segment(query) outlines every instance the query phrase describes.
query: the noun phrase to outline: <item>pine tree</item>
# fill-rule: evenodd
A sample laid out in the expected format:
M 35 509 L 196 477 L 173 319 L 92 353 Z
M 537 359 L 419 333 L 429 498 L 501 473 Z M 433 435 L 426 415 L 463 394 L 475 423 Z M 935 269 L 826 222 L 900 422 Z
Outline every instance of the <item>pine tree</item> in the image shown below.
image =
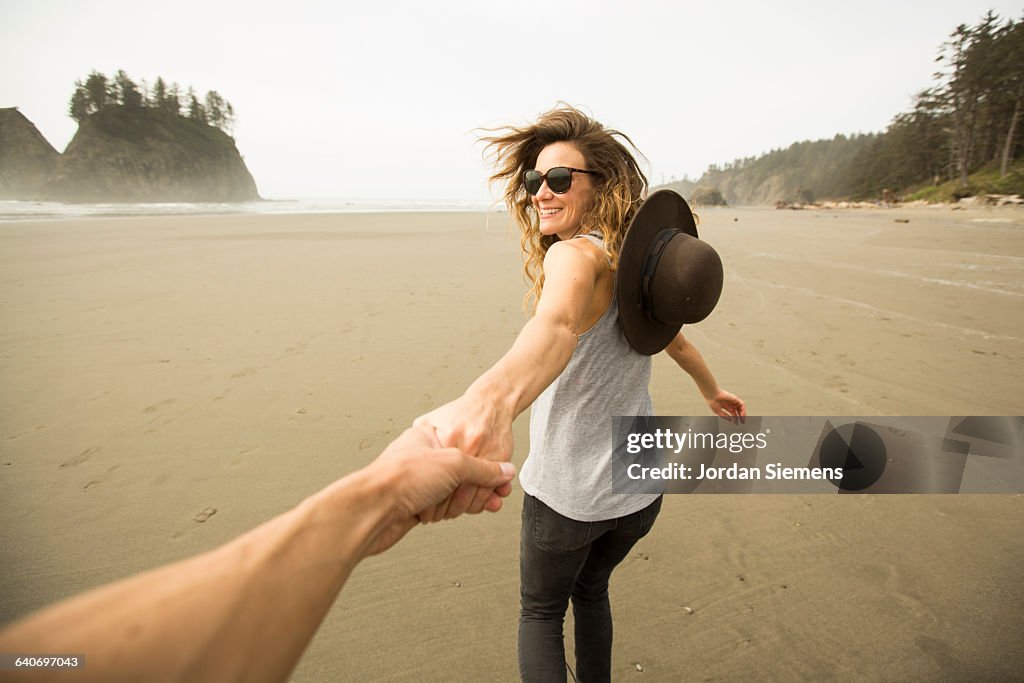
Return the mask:
M 141 108 L 143 100 L 142 95 L 136 85 L 123 70 L 119 70 L 115 76 L 114 81 L 114 93 L 117 103 L 132 109 Z
M 167 87 L 162 77 L 158 76 L 154 84 L 151 96 L 149 102 L 149 107 L 156 109 L 161 109 L 166 105 L 164 105 L 167 95 Z
M 177 82 L 175 82 L 167 89 L 167 95 L 164 102 L 164 109 L 175 116 L 181 116 L 181 89 Z
M 100 110 L 109 105 L 113 100 L 111 91 L 111 87 L 106 76 L 96 71 L 92 71 L 87 78 L 84 86 L 88 100 L 88 108 L 90 114 Z
M 191 86 L 188 91 L 188 103 L 189 118 L 203 124 L 208 124 L 207 115 L 205 109 L 196 96 L 194 89 Z
M 1024 19 L 1015 23 L 1011 23 L 1001 35 L 1004 48 L 1000 67 L 1001 83 L 1005 93 L 1009 96 L 1008 100 L 1012 102 L 1012 108 L 1008 121 L 1004 122 L 1005 135 L 1000 157 L 1000 177 L 1006 177 L 1009 163 L 1012 158 L 1016 131 L 1022 115 L 1024 104 Z
M 77 123 L 81 123 L 89 114 L 89 97 L 84 85 L 80 80 L 75 80 L 75 90 L 71 98 L 69 106 L 69 114 Z
M 223 130 L 225 124 L 226 110 L 226 101 L 215 91 L 212 90 L 207 92 L 205 99 L 205 107 L 209 124 Z

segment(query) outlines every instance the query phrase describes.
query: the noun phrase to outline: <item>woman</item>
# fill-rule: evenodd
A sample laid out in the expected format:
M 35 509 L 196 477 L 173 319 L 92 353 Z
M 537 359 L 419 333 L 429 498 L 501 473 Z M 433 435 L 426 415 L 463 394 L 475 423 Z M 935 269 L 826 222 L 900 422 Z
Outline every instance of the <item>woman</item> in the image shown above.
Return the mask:
M 582 682 L 610 679 L 612 628 L 607 584 L 612 571 L 650 529 L 660 508 L 661 496 L 612 494 L 610 422 L 614 415 L 652 415 L 649 393 L 650 358 L 631 349 L 618 323 L 614 275 L 628 223 L 644 198 L 647 182 L 619 132 L 608 129 L 576 109 L 564 105 L 543 114 L 533 126 L 502 129 L 486 138 L 498 168 L 490 180 L 506 182 L 505 199 L 520 228 L 535 311 L 506 355 L 469 387 L 462 397 L 416 420 L 435 429 L 440 443 L 491 459 L 508 460 L 512 452 L 511 421 L 531 404 L 530 452 L 519 476 L 524 496 L 521 538 L 521 605 L 518 651 L 521 677 L 529 681 L 567 679 L 562 626 L 569 600 L 574 607 L 577 672 Z M 745 416 L 744 401 L 719 387 L 698 351 L 680 332 L 665 351 L 692 377 L 713 412 L 726 417 Z M 432 519 L 483 509 L 492 491 L 460 488 L 447 504 L 435 509 Z

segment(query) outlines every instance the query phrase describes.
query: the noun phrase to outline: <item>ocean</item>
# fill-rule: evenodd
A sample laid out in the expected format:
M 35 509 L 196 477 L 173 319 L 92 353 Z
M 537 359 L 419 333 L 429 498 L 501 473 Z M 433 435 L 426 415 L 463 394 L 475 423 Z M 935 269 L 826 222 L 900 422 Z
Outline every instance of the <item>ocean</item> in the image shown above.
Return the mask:
M 483 211 L 504 210 L 503 204 L 477 200 L 365 200 L 341 198 L 304 198 L 230 203 L 69 203 L 34 201 L 0 201 L 0 222 L 43 220 L 78 219 L 96 217 L 233 214 L 288 214 L 343 213 Z

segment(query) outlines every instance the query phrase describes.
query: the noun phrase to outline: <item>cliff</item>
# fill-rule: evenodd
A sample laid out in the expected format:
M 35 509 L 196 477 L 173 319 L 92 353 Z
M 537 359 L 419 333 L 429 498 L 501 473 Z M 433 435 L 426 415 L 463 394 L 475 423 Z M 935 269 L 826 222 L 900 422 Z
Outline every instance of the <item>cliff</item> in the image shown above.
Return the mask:
M 56 168 L 60 155 L 46 140 L 29 120 L 15 108 L 0 108 L 0 199 L 20 199 L 32 197 L 37 193 Z
M 770 205 L 779 201 L 797 203 L 826 199 L 841 199 L 861 194 L 858 182 L 872 147 L 878 136 L 873 134 L 859 135 L 852 136 L 838 135 L 831 139 L 795 143 L 784 149 L 774 150 L 760 156 L 739 159 L 723 167 L 712 166 L 697 180 L 696 186 L 717 189 L 729 205 Z M 690 198 L 697 188 L 693 186 L 685 197 Z
M 140 107 L 115 106 L 100 110 L 84 119 L 39 195 L 45 199 L 82 202 L 233 202 L 259 199 L 255 183 L 231 137 L 217 128 L 163 111 Z

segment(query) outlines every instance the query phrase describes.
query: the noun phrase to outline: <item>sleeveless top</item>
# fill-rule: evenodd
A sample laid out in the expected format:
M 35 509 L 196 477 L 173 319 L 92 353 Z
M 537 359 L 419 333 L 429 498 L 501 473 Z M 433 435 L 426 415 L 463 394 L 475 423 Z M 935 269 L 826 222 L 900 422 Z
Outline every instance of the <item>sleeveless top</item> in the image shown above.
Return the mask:
M 518 476 L 523 490 L 564 516 L 583 522 L 601 521 L 630 514 L 646 507 L 657 498 L 657 494 L 612 493 L 612 418 L 616 416 L 646 416 L 654 414 L 648 388 L 651 370 L 651 358 L 636 352 L 629 346 L 619 322 L 616 292 L 613 288 L 610 305 L 595 325 L 579 336 L 577 346 L 568 365 L 533 403 L 530 418 L 530 452 Z M 602 238 L 583 234 L 599 247 L 603 248 Z

